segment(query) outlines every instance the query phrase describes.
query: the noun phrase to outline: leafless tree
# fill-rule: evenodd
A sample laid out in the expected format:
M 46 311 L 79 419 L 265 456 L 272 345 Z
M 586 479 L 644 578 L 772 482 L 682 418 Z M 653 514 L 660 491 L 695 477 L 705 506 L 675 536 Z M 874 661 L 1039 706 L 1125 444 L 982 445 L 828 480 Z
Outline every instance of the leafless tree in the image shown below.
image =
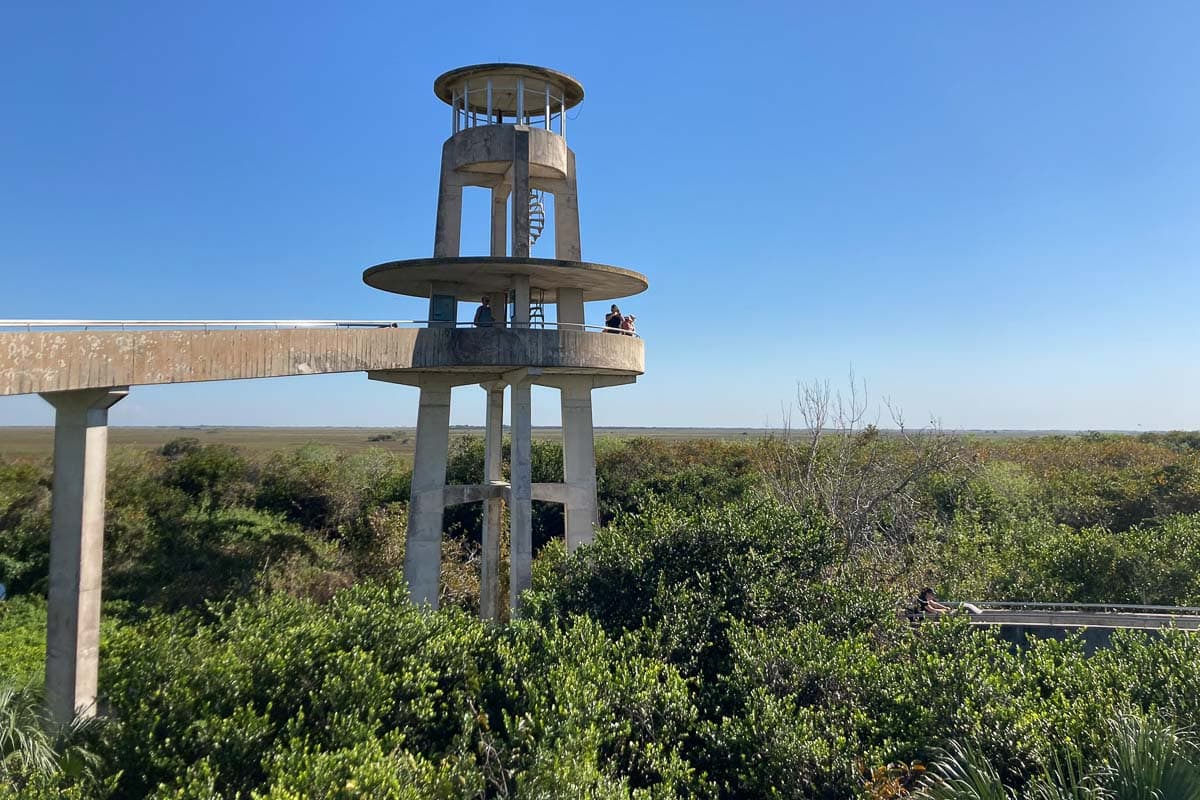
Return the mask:
M 906 424 L 901 411 L 886 398 L 870 421 L 870 403 L 865 381 L 859 382 L 851 371 L 846 392 L 833 389 L 828 380 L 797 384 L 796 404 L 784 410 L 783 430 L 763 444 L 763 471 L 778 497 L 795 509 L 822 515 L 838 534 L 846 553 L 892 548 L 913 540 L 923 512 L 919 494 L 922 482 L 934 473 L 959 464 L 963 455 L 958 441 L 944 433 L 935 418 L 924 429 L 912 430 Z M 888 413 L 893 428 L 883 431 L 877 423 L 884 409 Z M 791 414 L 797 410 L 804 428 L 794 431 Z

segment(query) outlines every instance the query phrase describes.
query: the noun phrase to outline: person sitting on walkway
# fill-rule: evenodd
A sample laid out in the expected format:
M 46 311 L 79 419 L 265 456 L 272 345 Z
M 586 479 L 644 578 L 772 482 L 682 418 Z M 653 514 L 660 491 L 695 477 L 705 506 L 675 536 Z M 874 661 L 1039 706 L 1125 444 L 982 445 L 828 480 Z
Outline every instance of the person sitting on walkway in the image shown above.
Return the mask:
M 473 323 L 475 327 L 492 327 L 494 323 L 494 317 L 490 305 L 490 297 L 486 295 L 481 298 L 481 306 L 476 310 Z
M 633 336 L 636 330 L 635 326 L 636 316 L 631 314 L 622 318 L 620 329 L 625 335 Z
M 605 316 L 605 333 L 619 333 L 623 322 L 623 317 L 619 308 L 616 304 L 612 304 L 610 313 Z

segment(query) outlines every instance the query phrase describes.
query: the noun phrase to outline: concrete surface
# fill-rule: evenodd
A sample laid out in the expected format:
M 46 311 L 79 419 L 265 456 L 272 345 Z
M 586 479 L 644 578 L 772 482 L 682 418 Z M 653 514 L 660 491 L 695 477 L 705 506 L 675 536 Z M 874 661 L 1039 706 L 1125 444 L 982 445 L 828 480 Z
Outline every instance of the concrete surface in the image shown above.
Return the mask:
M 48 711 L 55 723 L 66 724 L 77 714 L 94 716 L 98 677 L 106 474 L 107 426 L 108 409 L 128 394 L 125 387 L 44 394 L 44 398 L 54 406 L 56 421 L 53 470 L 46 665 L 46 699 Z
M 551 371 L 637 375 L 644 370 L 644 344 L 639 338 L 584 331 L 541 329 L 466 329 L 386 328 L 382 329 L 336 329 L 17 333 L 0 333 L 0 396 L 97 388 L 365 371 L 406 370 L 481 371 L 494 368 L 498 373 L 522 366 L 535 366 Z
M 557 299 L 559 289 L 581 290 L 584 302 L 614 300 L 638 294 L 648 289 L 648 280 L 642 275 L 631 270 L 597 263 L 538 258 L 513 259 L 488 256 L 468 256 L 412 259 L 389 262 L 370 267 L 363 274 L 363 280 L 368 286 L 403 295 L 422 298 L 429 297 L 434 281 L 459 287 L 455 294 L 463 301 L 477 301 L 482 294 L 507 291 L 511 286 L 513 276 L 527 276 L 533 288 L 543 289 L 548 302 Z
M 497 619 L 500 611 L 500 593 L 499 570 L 501 550 L 500 543 L 503 532 L 503 497 L 490 496 L 485 502 L 484 512 L 482 516 L 480 593 L 479 616 L 484 619 Z M 482 385 L 486 393 L 484 480 L 491 486 L 502 486 L 504 385 L 498 381 Z
M 491 125 L 462 130 L 443 143 L 443 168 L 458 173 L 457 179 L 465 185 L 488 186 L 496 185 L 497 177 L 508 173 L 516 157 L 528 165 L 528 175 L 539 189 L 542 182 L 573 177 L 569 169 L 575 161 L 568 157 L 570 151 L 562 137 L 541 127 L 521 125 Z
M 510 585 L 509 602 L 514 615 L 521 605 L 521 594 L 531 586 L 532 564 L 532 530 L 531 393 L 528 379 L 518 379 L 511 384 L 512 407 L 510 416 L 512 429 L 510 460 L 511 491 L 509 512 L 510 524 L 510 553 L 509 563 Z
M 1095 613 L 1068 611 L 989 611 L 972 617 L 971 624 L 978 627 L 989 627 L 997 629 L 1001 639 L 1018 648 L 1029 646 L 1031 639 L 1048 639 L 1061 640 L 1078 635 L 1087 654 L 1109 646 L 1114 633 L 1119 630 L 1136 630 L 1155 637 L 1172 628 L 1196 633 L 1200 628 L 1200 617 L 1193 615 L 1147 614 L 1141 613 Z
M 405 559 L 405 575 L 412 601 L 437 609 L 439 602 L 443 513 L 445 505 L 444 490 L 448 454 L 451 383 L 437 376 L 426 376 L 421 380 L 416 437 L 416 447 L 412 479 Z
M 501 79 L 520 76 L 529 80 L 534 88 L 548 81 L 563 92 L 567 108 L 572 108 L 584 99 L 584 90 L 580 82 L 568 74 L 548 68 L 534 65 L 510 63 L 487 63 L 456 68 L 440 75 L 434 82 L 434 94 L 448 105 L 451 101 L 451 91 L 461 86 L 464 80 L 480 85 L 490 77 Z M 493 98 L 493 108 L 511 115 L 516 111 L 515 97 L 495 92 Z M 473 103 L 475 111 L 486 112 L 486 107 Z

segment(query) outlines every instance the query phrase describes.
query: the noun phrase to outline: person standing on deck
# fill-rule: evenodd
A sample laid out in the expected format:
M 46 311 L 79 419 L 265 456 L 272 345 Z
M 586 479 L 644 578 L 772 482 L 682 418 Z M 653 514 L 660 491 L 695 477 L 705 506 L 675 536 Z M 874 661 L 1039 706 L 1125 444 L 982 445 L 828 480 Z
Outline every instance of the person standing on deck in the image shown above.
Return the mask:
M 490 297 L 485 295 L 481 299 L 481 304 L 475 313 L 473 323 L 475 327 L 492 327 L 494 323 L 494 317 L 490 305 Z

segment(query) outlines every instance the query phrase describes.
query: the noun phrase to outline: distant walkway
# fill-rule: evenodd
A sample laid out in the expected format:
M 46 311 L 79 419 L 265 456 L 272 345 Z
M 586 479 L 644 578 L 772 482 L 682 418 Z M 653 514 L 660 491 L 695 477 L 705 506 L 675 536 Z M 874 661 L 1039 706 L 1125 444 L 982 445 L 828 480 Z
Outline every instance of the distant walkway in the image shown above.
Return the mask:
M 978 625 L 1021 625 L 1029 627 L 1045 626 L 1070 628 L 1095 627 L 1118 629 L 1155 629 L 1172 627 L 1190 630 L 1200 629 L 1200 607 L 1186 607 L 1120 604 L 1080 604 L 1058 603 L 1002 602 L 973 602 L 983 613 L 972 616 L 971 623 Z
M 1075 634 L 1080 635 L 1088 652 L 1108 645 L 1114 632 L 1118 630 L 1137 630 L 1158 632 L 1169 629 L 1200 631 L 1200 607 L 1182 607 L 1124 604 L 1088 604 L 1001 602 L 972 602 L 982 613 L 970 615 L 970 625 L 998 628 L 1001 638 L 1018 646 L 1026 645 L 1030 636 L 1041 639 L 1062 639 Z
M 395 372 L 500 375 L 525 365 L 552 373 L 634 376 L 644 373 L 644 344 L 640 338 L 604 336 L 600 327 L 579 325 L 536 328 L 391 327 L 392 323 L 372 321 L 149 321 L 109 322 L 69 320 L 0 320 L 0 396 L 148 385 L 354 372 L 381 373 Z

